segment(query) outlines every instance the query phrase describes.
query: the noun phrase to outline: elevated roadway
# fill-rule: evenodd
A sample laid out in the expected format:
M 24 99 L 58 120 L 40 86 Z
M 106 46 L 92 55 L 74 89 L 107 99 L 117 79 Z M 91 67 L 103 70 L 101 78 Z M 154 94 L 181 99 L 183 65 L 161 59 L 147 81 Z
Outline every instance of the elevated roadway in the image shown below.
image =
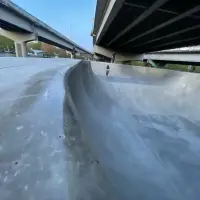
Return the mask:
M 178 48 L 188 46 L 196 45 L 200 44 L 200 39 L 199 35 L 200 31 L 200 27 L 199 23 L 200 17 L 200 3 L 196 0 L 185 1 L 179 0 L 148 0 L 144 1 L 132 0 L 116 0 L 104 1 L 98 0 L 97 4 L 95 20 L 93 32 L 94 44 L 95 45 L 123 54 L 138 54 L 158 51 L 166 49 Z
M 29 41 L 36 40 L 44 42 L 70 51 L 72 51 L 74 47 L 76 51 L 83 54 L 87 54 L 92 55 L 92 53 L 78 45 L 49 26 L 27 12 L 9 0 L 0 0 L 0 26 L 3 30 L 0 31 L 1 34 L 13 40 L 18 44 L 19 44 L 19 48 L 16 44 L 16 49 L 20 51 L 21 51 L 20 56 L 24 56 L 25 53 L 26 55 L 25 43 Z
M 152 52 L 140 54 L 130 54 L 119 52 L 116 53 L 115 58 L 115 62 L 134 61 L 132 60 L 139 61 L 146 61 L 150 60 L 154 62 L 158 62 L 163 61 L 163 63 L 177 63 L 181 64 L 198 65 L 200 64 L 200 54 L 199 47 L 193 47 L 191 48 L 183 48 L 170 50 L 166 50 L 157 52 Z M 97 60 L 100 59 L 105 60 L 108 62 L 112 61 L 113 51 L 96 45 L 94 45 L 94 52 L 96 53 L 95 57 Z

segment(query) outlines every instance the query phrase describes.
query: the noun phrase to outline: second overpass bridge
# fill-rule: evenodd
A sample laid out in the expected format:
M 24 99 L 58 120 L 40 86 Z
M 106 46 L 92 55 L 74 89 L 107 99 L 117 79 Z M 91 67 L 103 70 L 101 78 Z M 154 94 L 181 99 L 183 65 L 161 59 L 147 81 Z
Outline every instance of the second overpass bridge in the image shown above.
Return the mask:
M 69 51 L 73 51 L 73 49 L 80 53 L 85 54 L 92 55 L 92 53 L 75 43 L 49 26 L 27 12 L 9 0 L 0 0 L 0 33 L 5 36 L 15 41 L 15 47 L 17 56 L 26 56 L 27 52 L 26 51 L 26 42 L 36 40 L 44 42 Z

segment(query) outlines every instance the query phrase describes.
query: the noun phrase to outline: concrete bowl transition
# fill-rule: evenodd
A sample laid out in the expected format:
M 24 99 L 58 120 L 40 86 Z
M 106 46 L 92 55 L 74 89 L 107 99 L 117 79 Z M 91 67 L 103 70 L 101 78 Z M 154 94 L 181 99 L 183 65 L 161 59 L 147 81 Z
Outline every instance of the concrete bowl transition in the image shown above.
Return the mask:
M 199 102 L 200 96 L 200 74 L 131 66 L 66 59 L 14 58 L 1 58 L 0 63 L 0 187 L 0 200 L 7 200 L 51 200 L 123 200 L 198 200 L 200 195 L 200 106 Z M 105 76 L 107 64 L 110 66 L 110 72 L 108 77 Z
M 73 178 L 78 174 L 83 173 L 72 187 L 76 187 L 76 191 L 77 199 L 122 199 L 131 200 L 136 199 L 145 200 L 198 199 L 199 195 L 200 171 L 200 140 L 199 136 L 200 130 L 200 123 L 199 119 L 200 109 L 198 102 L 200 95 L 199 89 L 200 83 L 199 74 L 186 73 L 164 70 L 115 65 L 111 65 L 111 76 L 107 78 L 94 74 L 105 70 L 107 64 L 98 64 L 86 62 L 81 62 L 69 70 L 65 76 L 65 89 L 64 120 L 67 124 L 65 127 L 65 134 L 69 137 L 68 144 L 71 148 L 73 157 L 79 164 L 74 166 L 71 174 Z

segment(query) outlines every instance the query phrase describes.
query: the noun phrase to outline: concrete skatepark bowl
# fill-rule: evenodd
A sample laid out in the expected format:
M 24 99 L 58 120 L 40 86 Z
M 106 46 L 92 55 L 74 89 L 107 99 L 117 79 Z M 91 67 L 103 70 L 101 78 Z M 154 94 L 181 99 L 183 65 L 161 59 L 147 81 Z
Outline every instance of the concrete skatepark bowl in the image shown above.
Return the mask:
M 137 199 L 144 200 L 199 200 L 200 192 L 199 188 L 200 182 L 200 124 L 199 117 L 200 113 L 199 98 L 200 74 L 188 73 L 140 67 L 134 67 L 114 64 L 110 65 L 110 76 L 105 78 L 106 63 L 84 62 L 54 59 L 32 59 L 31 65 L 29 59 L 22 59 L 17 67 L 1 69 L 2 80 L 0 90 L 1 98 L 0 147 L 0 191 L 2 200 L 13 199 L 34 199 L 105 200 Z M 19 67 L 29 63 L 29 67 Z M 9 61 L 3 58 L 4 65 Z M 14 84 L 10 81 L 13 76 Z

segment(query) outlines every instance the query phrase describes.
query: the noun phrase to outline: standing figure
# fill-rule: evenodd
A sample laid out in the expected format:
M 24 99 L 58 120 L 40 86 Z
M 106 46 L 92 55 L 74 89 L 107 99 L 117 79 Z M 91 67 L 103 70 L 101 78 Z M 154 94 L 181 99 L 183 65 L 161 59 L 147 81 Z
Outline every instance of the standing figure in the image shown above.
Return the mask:
M 110 75 L 109 74 L 110 69 L 109 65 L 107 65 L 106 70 L 106 76 Z
M 116 54 L 115 51 L 112 56 L 111 63 L 114 63 L 115 62 L 115 58 Z
M 75 45 L 72 50 L 72 56 L 75 60 L 76 50 Z

